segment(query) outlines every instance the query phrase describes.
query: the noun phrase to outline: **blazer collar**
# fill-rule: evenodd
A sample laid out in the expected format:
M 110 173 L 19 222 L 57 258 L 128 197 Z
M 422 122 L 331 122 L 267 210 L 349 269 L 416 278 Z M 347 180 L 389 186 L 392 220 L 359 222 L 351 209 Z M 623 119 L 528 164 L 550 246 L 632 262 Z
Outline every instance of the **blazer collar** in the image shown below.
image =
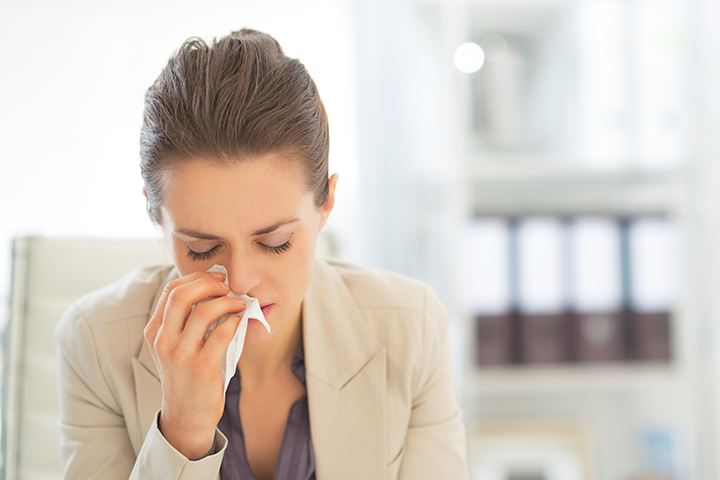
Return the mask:
M 143 340 L 140 352 L 137 358 L 144 367 L 159 381 L 160 381 L 159 375 L 150 351 L 147 341 Z M 171 268 L 165 279 L 160 282 L 157 290 L 154 295 L 148 315 L 148 321 L 149 321 L 156 308 L 166 284 L 174 279 L 178 278 L 178 273 L 176 268 Z
M 161 382 L 147 342 L 143 339 L 138 358 L 131 358 L 131 363 L 134 380 L 138 415 L 136 428 L 130 431 L 130 439 L 136 454 L 139 454 L 143 441 L 152 425 L 154 417 L 162 402 L 162 393 Z M 167 282 L 177 277 L 177 270 L 173 267 L 164 279 L 160 282 L 151 304 L 148 315 L 148 320 L 155 310 Z M 128 417 L 125 422 L 129 422 Z
M 303 303 L 303 327 L 306 373 L 314 376 L 338 390 L 342 389 L 378 352 L 378 347 L 363 320 L 353 297 L 343 280 L 334 267 L 326 261 L 315 259 L 311 282 Z

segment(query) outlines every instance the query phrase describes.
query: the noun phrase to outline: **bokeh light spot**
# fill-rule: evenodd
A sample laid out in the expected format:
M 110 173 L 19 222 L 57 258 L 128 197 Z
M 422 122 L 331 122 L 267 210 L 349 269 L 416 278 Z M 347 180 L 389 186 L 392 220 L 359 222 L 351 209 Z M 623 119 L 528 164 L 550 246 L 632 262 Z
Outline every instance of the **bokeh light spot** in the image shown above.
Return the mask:
M 485 55 L 482 48 L 477 43 L 469 42 L 461 45 L 457 48 L 454 54 L 454 62 L 459 71 L 466 73 L 473 73 L 479 70 L 482 66 L 485 59 Z

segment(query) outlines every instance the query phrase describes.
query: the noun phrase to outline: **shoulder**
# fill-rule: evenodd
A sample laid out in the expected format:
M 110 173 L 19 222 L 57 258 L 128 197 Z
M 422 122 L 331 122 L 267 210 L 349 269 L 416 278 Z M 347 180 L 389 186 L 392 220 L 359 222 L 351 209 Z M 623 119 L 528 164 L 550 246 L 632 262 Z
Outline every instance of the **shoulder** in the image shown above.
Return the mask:
M 341 316 L 352 322 L 353 317 L 363 319 L 356 328 L 367 330 L 377 343 L 395 347 L 392 343 L 401 343 L 403 351 L 415 343 L 421 349 L 426 348 L 428 339 L 445 337 L 448 326 L 448 316 L 445 307 L 429 286 L 424 282 L 399 274 L 375 268 L 367 267 L 336 260 L 317 260 L 315 266 L 312 289 L 318 294 L 323 292 L 322 302 L 334 305 L 342 304 L 342 308 L 348 315 L 327 315 L 336 323 Z M 351 312 L 357 312 L 357 317 Z
M 131 359 L 138 356 L 144 342 L 143 330 L 164 286 L 174 275 L 174 266 L 158 266 L 138 269 L 104 287 L 85 295 L 70 305 L 54 329 L 58 350 L 60 389 L 69 392 L 92 392 L 93 398 L 104 408 L 117 413 L 122 412 L 135 401 Z
M 161 265 L 136 269 L 117 280 L 99 289 L 84 295 L 70 305 L 56 327 L 56 337 L 60 343 L 72 342 L 76 340 L 75 333 L 79 329 L 92 329 L 131 319 L 140 319 L 140 323 L 145 322 L 165 284 L 175 276 L 175 268 L 170 265 Z
M 326 268 L 336 275 L 349 292 L 359 308 L 422 310 L 430 297 L 431 301 L 436 301 L 436 297 L 428 285 L 421 281 L 397 273 L 335 260 L 319 260 L 315 267 Z
M 116 321 L 124 318 L 148 314 L 158 294 L 173 275 L 175 268 L 171 265 L 164 265 L 140 268 L 133 271 L 106 286 L 85 295 L 72 304 L 85 318 L 92 326 Z
M 399 274 L 337 261 L 322 260 L 316 263 L 317 273 L 316 284 L 312 286 L 317 297 L 313 300 L 317 302 L 321 292 L 325 310 L 314 306 L 313 312 L 323 312 L 322 331 L 316 336 L 334 341 L 328 356 L 335 359 L 341 358 L 360 343 L 367 352 L 377 352 L 383 348 L 389 371 L 387 380 L 393 384 L 393 388 L 403 390 L 409 406 L 414 394 L 427 384 L 433 373 L 449 357 L 448 314 L 440 300 L 426 283 Z

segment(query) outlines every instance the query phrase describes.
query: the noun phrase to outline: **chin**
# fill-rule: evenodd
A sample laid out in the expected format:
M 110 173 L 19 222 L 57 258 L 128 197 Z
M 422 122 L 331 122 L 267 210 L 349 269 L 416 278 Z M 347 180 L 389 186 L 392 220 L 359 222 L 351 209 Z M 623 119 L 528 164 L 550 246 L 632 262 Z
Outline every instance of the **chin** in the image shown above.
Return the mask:
M 245 341 L 245 345 L 253 345 L 262 344 L 273 336 L 276 332 L 278 327 L 274 327 L 271 325 L 272 332 L 268 332 L 263 325 L 258 322 L 258 323 L 249 326 L 246 334 Z

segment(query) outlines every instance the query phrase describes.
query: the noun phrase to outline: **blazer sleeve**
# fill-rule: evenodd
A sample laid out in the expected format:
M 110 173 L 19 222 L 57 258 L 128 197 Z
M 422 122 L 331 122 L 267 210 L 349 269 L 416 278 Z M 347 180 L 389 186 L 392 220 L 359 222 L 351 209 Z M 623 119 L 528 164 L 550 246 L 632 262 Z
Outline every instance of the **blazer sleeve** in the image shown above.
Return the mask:
M 58 384 L 59 390 L 61 443 L 60 450 L 64 480 L 206 480 L 217 480 L 227 441 L 220 431 L 216 431 L 216 453 L 196 461 L 189 460 L 176 451 L 164 438 L 157 427 L 157 416 L 144 441 L 137 457 L 134 452 L 122 410 L 101 368 L 101 353 L 104 346 L 96 345 L 92 329 L 77 307 L 71 306 L 60 321 L 55 331 L 58 347 Z M 127 371 L 132 383 L 132 372 Z
M 448 331 L 448 317 L 443 305 L 430 289 L 426 287 L 424 315 L 422 331 L 423 355 L 419 372 L 413 386 L 413 401 L 399 476 L 399 480 L 440 479 L 467 479 L 469 475 L 467 467 L 466 435 L 461 411 L 456 398 Z

